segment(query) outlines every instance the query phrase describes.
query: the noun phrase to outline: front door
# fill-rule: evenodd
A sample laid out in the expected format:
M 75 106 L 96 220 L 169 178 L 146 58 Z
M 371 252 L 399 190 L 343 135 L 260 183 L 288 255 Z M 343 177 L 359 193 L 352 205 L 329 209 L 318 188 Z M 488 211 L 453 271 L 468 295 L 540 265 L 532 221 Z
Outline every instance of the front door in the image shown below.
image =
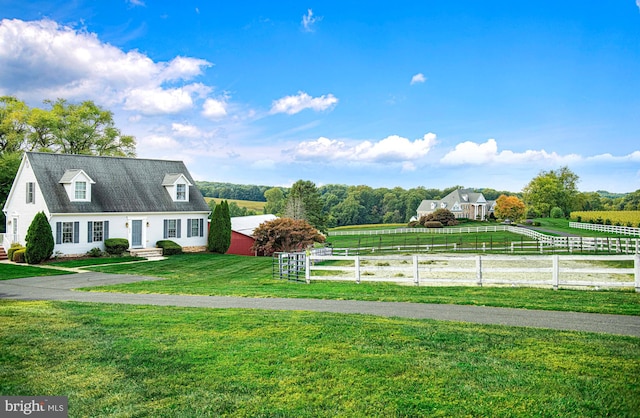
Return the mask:
M 141 248 L 142 246 L 142 220 L 132 220 L 132 247 L 137 248 Z

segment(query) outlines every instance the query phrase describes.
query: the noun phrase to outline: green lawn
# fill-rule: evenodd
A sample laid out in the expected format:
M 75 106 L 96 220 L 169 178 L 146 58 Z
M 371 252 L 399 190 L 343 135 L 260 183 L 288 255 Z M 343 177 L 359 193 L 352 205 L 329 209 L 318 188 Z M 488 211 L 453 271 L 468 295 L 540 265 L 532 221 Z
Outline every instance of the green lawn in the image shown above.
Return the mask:
M 0 394 L 5 395 L 60 395 L 69 397 L 69 416 L 157 416 L 190 417 L 200 416 L 271 417 L 514 416 L 565 417 L 637 416 L 640 406 L 640 338 L 510 327 L 326 313 L 201 309 L 37 301 L 0 301 Z
M 93 267 L 92 270 L 110 273 L 136 274 L 167 278 L 167 280 L 91 288 L 84 290 L 143 293 L 211 295 L 220 295 L 254 297 L 278 297 L 386 301 L 401 301 L 425 303 L 442 303 L 552 310 L 640 315 L 640 294 L 630 291 L 598 291 L 537 289 L 533 288 L 463 287 L 422 287 L 406 286 L 390 283 L 313 282 L 309 285 L 272 278 L 272 259 L 267 257 L 252 257 L 206 254 L 186 254 L 173 256 L 163 261 L 133 264 Z
M 47 265 L 71 268 L 91 266 L 98 265 L 109 264 L 124 263 L 136 261 L 143 261 L 147 259 L 140 257 L 135 257 L 125 256 L 123 257 L 108 257 L 86 258 L 71 260 L 66 260 L 62 259 L 58 261 L 52 261 L 47 263 Z
M 0 280 L 4 280 L 30 277 L 51 276 L 56 275 L 69 274 L 69 272 L 60 270 L 46 269 L 25 265 L 18 265 L 14 264 L 0 263 Z

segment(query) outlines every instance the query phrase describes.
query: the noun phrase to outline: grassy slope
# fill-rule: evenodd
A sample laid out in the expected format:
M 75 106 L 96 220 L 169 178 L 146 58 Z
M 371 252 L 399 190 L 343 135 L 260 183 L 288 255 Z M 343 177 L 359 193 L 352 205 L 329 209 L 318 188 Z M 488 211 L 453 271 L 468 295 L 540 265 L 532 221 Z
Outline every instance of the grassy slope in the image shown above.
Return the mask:
M 208 203 L 210 200 L 214 200 L 218 204 L 223 200 L 227 200 L 228 204 L 234 202 L 240 207 L 244 207 L 248 209 L 248 210 L 252 210 L 258 213 L 258 214 L 262 214 L 265 206 L 266 202 L 252 201 L 241 200 L 229 199 L 225 199 L 205 197 L 205 199 Z
M 4 395 L 47 394 L 69 396 L 69 416 L 260 416 L 323 417 L 344 416 L 367 417 L 390 416 L 635 416 L 640 408 L 639 386 L 640 346 L 638 338 L 546 330 L 322 313 L 200 309 L 37 301 L 0 301 L 0 392 Z
M 523 288 L 461 287 L 423 287 L 403 286 L 391 283 L 364 283 L 358 284 L 347 282 L 314 282 L 308 284 L 272 279 L 272 259 L 268 258 L 205 254 L 186 254 L 171 257 L 167 260 L 159 262 L 95 267 L 91 270 L 114 273 L 137 274 L 168 278 L 168 280 L 93 288 L 89 290 L 147 293 L 214 295 L 261 297 L 280 297 L 414 302 L 464 304 L 552 310 L 640 315 L 640 294 L 633 292 L 611 291 L 581 291 Z

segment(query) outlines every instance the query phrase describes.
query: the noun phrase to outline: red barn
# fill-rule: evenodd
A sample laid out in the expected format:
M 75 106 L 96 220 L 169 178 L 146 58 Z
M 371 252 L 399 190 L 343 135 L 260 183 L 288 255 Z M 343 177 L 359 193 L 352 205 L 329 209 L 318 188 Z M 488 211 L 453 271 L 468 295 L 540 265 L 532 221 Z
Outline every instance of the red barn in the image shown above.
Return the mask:
M 237 217 L 231 217 L 231 243 L 227 253 L 228 254 L 246 255 L 251 256 L 256 255 L 251 249 L 254 242 L 253 233 L 256 228 L 264 222 L 273 220 L 277 218 L 275 215 L 269 214 L 261 215 Z

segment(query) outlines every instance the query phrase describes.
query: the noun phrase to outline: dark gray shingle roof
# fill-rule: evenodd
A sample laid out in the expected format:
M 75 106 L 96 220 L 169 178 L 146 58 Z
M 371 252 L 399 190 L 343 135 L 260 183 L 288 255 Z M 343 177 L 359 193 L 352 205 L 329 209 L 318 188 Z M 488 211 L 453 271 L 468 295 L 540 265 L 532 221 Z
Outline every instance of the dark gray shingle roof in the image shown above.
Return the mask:
M 174 202 L 162 184 L 167 174 L 183 174 L 192 184 L 196 184 L 182 161 L 174 161 L 128 158 L 28 152 L 27 156 L 49 209 L 51 213 L 91 213 L 114 212 L 177 212 L 206 211 L 210 210 L 198 189 L 194 186 L 189 187 L 189 202 Z M 91 202 L 71 202 L 68 197 L 60 181 L 68 170 L 82 169 L 95 183 L 91 187 Z

